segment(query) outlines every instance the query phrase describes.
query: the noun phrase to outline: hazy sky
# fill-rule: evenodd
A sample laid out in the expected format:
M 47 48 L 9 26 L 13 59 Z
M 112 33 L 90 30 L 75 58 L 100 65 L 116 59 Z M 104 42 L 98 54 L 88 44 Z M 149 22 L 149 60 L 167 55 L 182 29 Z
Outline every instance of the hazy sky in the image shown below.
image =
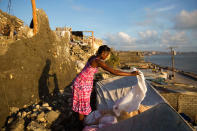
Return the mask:
M 73 30 L 91 30 L 95 31 L 95 36 L 104 40 L 105 43 L 116 49 L 125 50 L 147 50 L 168 51 L 167 47 L 172 46 L 178 46 L 177 51 L 197 51 L 197 0 L 36 0 L 37 8 L 41 8 L 45 11 L 49 18 L 51 28 L 67 26 L 68 27 L 72 27 Z M 16 16 L 21 19 L 29 26 L 32 16 L 31 0 L 12 0 L 11 7 L 11 14 Z M 8 0 L 0 0 L 0 9 L 7 12 Z

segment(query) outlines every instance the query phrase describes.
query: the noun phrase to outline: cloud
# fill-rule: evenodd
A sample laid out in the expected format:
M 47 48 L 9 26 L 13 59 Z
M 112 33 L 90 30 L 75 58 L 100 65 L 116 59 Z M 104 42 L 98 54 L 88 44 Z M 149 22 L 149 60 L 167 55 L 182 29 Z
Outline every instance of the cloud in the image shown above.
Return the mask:
M 138 45 L 145 45 L 146 46 L 157 45 L 157 44 L 159 40 L 158 32 L 154 30 L 147 30 L 143 32 L 138 32 L 139 37 L 136 42 Z
M 186 45 L 188 45 L 189 44 L 188 37 L 184 31 L 180 32 L 171 33 L 170 31 L 164 31 L 161 36 L 161 45 L 164 46 L 168 46 L 166 47 L 171 46 L 176 46 L 180 47 Z
M 162 29 L 166 26 L 169 26 L 165 24 L 167 23 L 165 22 L 168 22 L 170 18 L 169 18 L 170 16 L 168 11 L 167 13 L 163 11 L 165 10 L 167 11 L 167 6 L 164 10 L 164 8 L 154 9 L 149 8 L 145 8 L 145 15 L 144 20 L 136 22 L 136 25 L 139 26 L 153 27 L 155 30 L 155 28 Z M 171 7 L 169 8 L 168 9 L 171 10 L 169 9 L 173 7 Z
M 179 15 L 177 15 L 175 19 L 175 23 L 174 28 L 177 29 L 193 29 L 191 30 L 197 29 L 197 10 L 190 12 L 188 12 L 184 10 L 182 10 Z
M 157 12 L 162 12 L 171 10 L 175 8 L 175 7 L 176 6 L 173 5 L 169 6 L 161 8 L 156 9 Z
M 158 32 L 157 34 L 157 31 L 153 30 L 147 30 L 144 32 L 140 32 L 138 33 L 141 38 L 146 39 L 144 38 L 149 38 L 157 36 Z
M 179 48 L 185 47 L 183 49 L 191 45 L 192 44 L 189 40 L 189 38 L 187 34 L 183 31 L 178 31 L 166 30 L 162 32 L 158 33 L 157 31 L 153 30 L 145 30 L 147 31 L 139 32 L 138 33 L 138 37 L 135 38 L 131 36 L 124 32 L 119 32 L 115 34 L 109 34 L 105 36 L 104 40 L 104 44 L 106 44 L 116 49 L 117 50 L 159 50 L 166 50 L 166 48 L 172 46 L 176 46 Z
M 88 8 L 86 8 L 80 5 L 74 5 L 71 7 L 73 10 L 80 11 L 88 11 Z
M 115 34 L 107 34 L 104 38 L 104 44 L 107 44 L 115 48 L 116 49 L 121 49 L 125 50 L 123 49 L 128 49 L 128 47 L 134 47 L 135 45 L 136 38 L 129 36 L 127 33 L 123 32 L 119 32 Z

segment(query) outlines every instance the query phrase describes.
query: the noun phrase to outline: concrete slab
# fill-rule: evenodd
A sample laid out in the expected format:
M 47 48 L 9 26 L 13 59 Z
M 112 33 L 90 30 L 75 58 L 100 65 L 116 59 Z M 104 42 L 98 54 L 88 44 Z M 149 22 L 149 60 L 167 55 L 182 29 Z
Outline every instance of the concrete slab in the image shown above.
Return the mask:
M 125 120 L 113 125 L 101 129 L 98 131 L 194 131 L 181 117 L 176 111 L 167 104 L 166 103 L 162 103 L 144 112 L 139 115 L 133 117 L 129 119 Z
M 142 102 L 143 106 L 144 105 L 154 106 L 152 108 L 138 115 L 126 120 L 120 122 L 114 125 L 101 129 L 99 130 L 104 131 L 167 131 L 165 130 L 172 131 L 192 131 L 192 129 L 188 124 L 187 122 L 183 120 L 181 116 L 170 106 L 169 106 L 164 98 L 147 82 L 146 83 L 147 87 L 147 91 L 145 99 Z M 136 84 L 137 80 L 136 77 L 118 77 L 120 76 L 116 77 L 105 80 L 98 82 L 96 86 L 97 96 L 97 109 L 101 110 L 105 110 L 112 109 L 113 106 L 116 100 L 126 95 L 128 91 L 132 89 L 132 85 Z

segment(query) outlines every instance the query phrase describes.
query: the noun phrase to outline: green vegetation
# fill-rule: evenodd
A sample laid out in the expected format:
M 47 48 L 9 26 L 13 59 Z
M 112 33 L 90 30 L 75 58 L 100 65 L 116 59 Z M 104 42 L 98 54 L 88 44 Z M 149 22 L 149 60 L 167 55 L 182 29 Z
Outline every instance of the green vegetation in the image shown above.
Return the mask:
M 119 64 L 119 58 L 115 53 L 111 52 L 110 58 L 106 61 L 107 64 L 112 67 L 116 67 L 119 66 L 120 62 Z

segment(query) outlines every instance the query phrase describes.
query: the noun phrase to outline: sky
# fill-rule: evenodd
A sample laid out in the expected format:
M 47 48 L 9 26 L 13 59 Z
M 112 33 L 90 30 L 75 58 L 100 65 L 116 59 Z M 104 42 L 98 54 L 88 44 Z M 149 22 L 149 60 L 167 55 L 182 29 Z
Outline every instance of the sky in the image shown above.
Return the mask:
M 102 39 L 104 43 L 117 50 L 125 50 L 156 51 L 169 51 L 168 47 L 176 47 L 175 50 L 186 52 L 193 51 L 197 52 L 197 0 L 36 0 L 36 7 L 44 10 L 48 16 L 51 29 L 55 29 L 57 27 L 72 27 L 72 30 L 77 31 L 84 31 L 86 30 L 93 31 L 96 38 Z M 23 20 L 28 26 L 32 18 L 32 13 L 31 0 L 11 0 L 11 8 L 9 13 Z M 8 11 L 8 0 L 0 0 L 0 9 L 5 12 Z

